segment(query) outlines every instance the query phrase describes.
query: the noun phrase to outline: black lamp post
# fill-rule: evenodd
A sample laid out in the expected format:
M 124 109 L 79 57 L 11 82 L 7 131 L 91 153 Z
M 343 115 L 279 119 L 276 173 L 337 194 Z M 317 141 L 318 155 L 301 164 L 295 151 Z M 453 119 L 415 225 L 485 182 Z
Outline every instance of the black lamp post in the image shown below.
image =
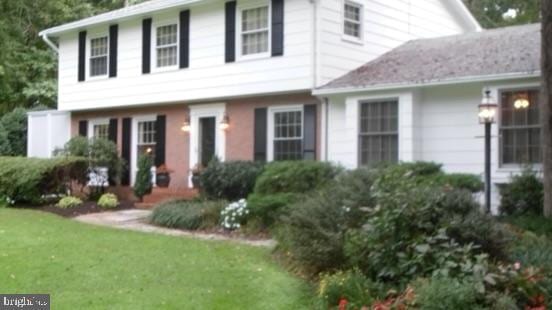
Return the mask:
M 492 186 L 491 179 L 491 125 L 495 122 L 495 118 L 498 106 L 492 97 L 490 90 L 486 90 L 482 101 L 479 107 L 479 111 L 478 115 L 480 123 L 485 125 L 485 209 L 487 213 L 491 213 L 491 190 Z

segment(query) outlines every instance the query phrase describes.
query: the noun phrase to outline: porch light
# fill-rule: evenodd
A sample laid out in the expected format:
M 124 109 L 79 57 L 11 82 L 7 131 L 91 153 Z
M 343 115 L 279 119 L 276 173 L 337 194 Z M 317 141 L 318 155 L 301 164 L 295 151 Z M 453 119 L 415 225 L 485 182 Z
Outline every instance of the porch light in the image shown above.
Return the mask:
M 524 109 L 528 108 L 530 104 L 527 93 L 523 93 L 523 94 L 518 95 L 514 102 L 514 108 L 517 109 Z
M 491 94 L 490 90 L 486 90 L 482 101 L 479 107 L 479 111 L 478 115 L 480 124 L 491 124 L 495 122 L 495 117 L 498 109 L 498 105 L 493 98 Z
M 229 127 L 229 117 L 225 114 L 219 125 L 220 129 L 223 130 L 227 130 Z
M 184 121 L 182 125 L 181 130 L 184 132 L 189 132 L 191 128 L 190 124 L 190 120 L 188 116 Z

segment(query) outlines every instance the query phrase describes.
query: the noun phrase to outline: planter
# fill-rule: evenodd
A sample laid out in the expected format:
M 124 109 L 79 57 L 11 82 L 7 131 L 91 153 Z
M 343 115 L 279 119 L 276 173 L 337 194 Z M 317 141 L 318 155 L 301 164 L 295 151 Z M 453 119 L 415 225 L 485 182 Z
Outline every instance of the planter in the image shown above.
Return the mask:
M 165 188 L 169 187 L 171 179 L 169 173 L 157 173 L 156 178 L 156 184 L 158 187 Z
M 198 174 L 193 174 L 191 178 L 192 184 L 194 186 L 192 187 L 197 189 L 200 188 L 200 175 Z

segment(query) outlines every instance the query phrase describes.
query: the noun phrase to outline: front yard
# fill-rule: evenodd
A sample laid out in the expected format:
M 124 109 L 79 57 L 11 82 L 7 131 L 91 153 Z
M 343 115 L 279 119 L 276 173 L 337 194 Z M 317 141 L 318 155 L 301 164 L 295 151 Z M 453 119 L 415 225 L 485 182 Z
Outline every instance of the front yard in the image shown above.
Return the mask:
M 52 309 L 294 309 L 309 308 L 310 292 L 307 284 L 287 273 L 271 261 L 269 250 L 210 241 L 202 241 L 111 229 L 86 225 L 45 213 L 25 210 L 0 208 L 0 293 L 45 293 L 51 295 Z

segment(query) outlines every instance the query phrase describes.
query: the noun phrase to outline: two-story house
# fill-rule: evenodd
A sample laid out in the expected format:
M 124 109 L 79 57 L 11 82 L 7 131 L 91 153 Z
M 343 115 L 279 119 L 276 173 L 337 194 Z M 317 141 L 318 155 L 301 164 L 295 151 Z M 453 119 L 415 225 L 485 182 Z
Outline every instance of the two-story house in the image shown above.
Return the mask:
M 190 169 L 197 165 L 206 165 L 214 155 L 224 160 L 259 160 L 326 159 L 327 126 L 329 102 L 311 94 L 313 90 L 410 40 L 480 31 L 479 25 L 460 0 L 241 0 L 233 1 L 211 0 L 154 0 L 44 30 L 39 35 L 59 53 L 58 110 L 66 115 L 67 129 L 70 135 L 108 138 L 116 142 L 124 159 L 129 163 L 130 169 L 123 184 L 132 184 L 136 171 L 136 162 L 140 154 L 149 153 L 154 157 L 156 166 L 165 164 L 173 171 L 171 187 L 182 188 L 190 187 Z

